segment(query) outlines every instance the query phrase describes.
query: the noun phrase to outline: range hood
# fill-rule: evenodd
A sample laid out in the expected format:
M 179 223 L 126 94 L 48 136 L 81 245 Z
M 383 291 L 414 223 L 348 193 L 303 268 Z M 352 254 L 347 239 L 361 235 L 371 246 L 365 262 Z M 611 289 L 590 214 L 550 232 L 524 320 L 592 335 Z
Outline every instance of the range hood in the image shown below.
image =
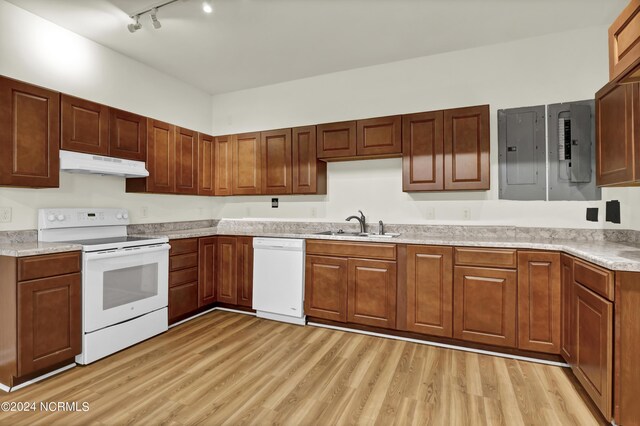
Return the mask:
M 60 150 L 60 170 L 73 173 L 80 173 L 121 176 L 128 178 L 148 177 L 150 173 L 146 170 L 144 162 L 138 161 L 128 160 L 110 157 Z

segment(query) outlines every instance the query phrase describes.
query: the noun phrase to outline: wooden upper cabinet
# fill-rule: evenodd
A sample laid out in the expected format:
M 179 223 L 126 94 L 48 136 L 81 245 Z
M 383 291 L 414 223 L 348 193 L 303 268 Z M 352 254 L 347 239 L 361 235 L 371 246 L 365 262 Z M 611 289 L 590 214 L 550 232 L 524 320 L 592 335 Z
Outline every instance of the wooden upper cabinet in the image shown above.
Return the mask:
M 356 152 L 358 156 L 394 156 L 402 153 L 402 116 L 391 116 L 389 117 L 384 117 L 361 120 L 357 120 L 357 147 Z
M 0 185 L 22 187 L 59 187 L 59 151 L 60 93 L 6 78 L 0 77 L 0 168 Z
M 403 157 L 402 167 L 403 171 L 403 191 L 439 191 L 444 190 L 444 157 L 443 120 L 444 116 L 442 111 L 403 115 L 402 145 Z
M 305 312 L 308 316 L 342 322 L 347 322 L 347 293 L 348 259 L 338 257 L 307 255 L 305 269 Z
M 282 129 L 265 132 L 261 132 L 260 137 L 261 149 L 261 164 L 262 174 L 261 178 L 262 182 L 261 194 L 292 194 L 292 145 L 291 141 L 292 135 L 291 129 Z
M 198 194 L 198 137 L 197 132 L 178 127 L 175 131 L 175 192 L 182 194 Z
M 518 258 L 518 345 L 519 349 L 559 354 L 561 345 L 561 293 L 560 254 L 548 252 L 518 251 Z
M 211 136 L 200 133 L 198 135 L 198 188 L 197 193 L 200 195 L 207 195 L 211 196 L 215 195 L 215 139 Z
M 316 127 L 314 126 L 292 128 L 292 194 L 326 194 L 327 186 L 326 163 L 317 159 L 317 148 Z
M 449 247 L 408 245 L 407 250 L 406 303 L 406 330 L 414 332 L 445 337 L 452 337 L 453 333 L 453 249 Z
M 109 155 L 109 107 L 85 100 L 62 94 L 61 97 L 61 133 L 60 148 L 64 150 L 107 156 Z
M 175 193 L 175 126 L 156 120 L 148 119 L 148 141 L 147 164 L 148 170 L 150 175 L 147 179 L 147 190 L 150 192 L 165 193 Z
M 317 134 L 318 158 L 325 159 L 333 159 L 354 157 L 357 155 L 356 138 L 356 121 L 340 122 L 317 125 Z
M 220 196 L 226 196 L 234 194 L 232 185 L 233 177 L 233 140 L 235 136 L 230 135 L 228 136 L 215 137 L 215 165 L 214 169 L 215 177 L 215 195 Z
M 598 186 L 616 186 L 631 185 L 640 180 L 640 95 L 639 91 L 640 83 L 629 85 L 607 85 L 597 92 L 596 97 L 596 181 Z
M 573 301 L 573 258 L 565 254 L 561 254 L 561 309 L 562 313 L 561 336 L 561 355 L 567 363 L 572 364 L 575 350 L 574 313 L 575 309 Z
M 631 0 L 629 4 L 622 12 L 609 28 L 609 60 L 610 80 L 613 81 L 623 74 L 623 82 L 630 81 L 640 81 L 640 0 Z
M 490 138 L 489 105 L 444 110 L 444 190 L 490 190 Z
M 261 153 L 260 132 L 240 134 L 234 137 L 233 144 L 233 177 L 232 182 L 234 195 L 256 195 L 261 193 L 262 189 L 261 179 L 262 175 L 261 168 Z
M 217 280 L 216 285 L 217 301 L 226 304 L 236 305 L 238 300 L 237 265 L 238 254 L 237 251 L 237 241 L 235 237 L 227 237 L 219 236 L 217 239 Z
M 509 347 L 516 347 L 516 296 L 517 292 L 516 287 L 517 278 L 516 271 L 488 268 L 460 267 L 456 265 L 454 272 L 454 338 L 480 343 Z
M 112 108 L 110 108 L 109 140 L 110 156 L 125 159 L 140 161 L 146 161 L 147 143 L 147 118 L 128 112 Z
M 252 308 L 253 284 L 253 237 L 236 237 L 237 245 L 237 305 Z

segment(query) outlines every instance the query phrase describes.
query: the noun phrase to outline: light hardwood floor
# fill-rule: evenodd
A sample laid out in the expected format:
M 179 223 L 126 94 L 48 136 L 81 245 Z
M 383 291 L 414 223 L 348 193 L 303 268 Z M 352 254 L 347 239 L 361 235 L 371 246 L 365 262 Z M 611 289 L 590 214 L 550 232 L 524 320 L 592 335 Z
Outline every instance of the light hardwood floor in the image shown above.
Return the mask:
M 303 425 L 351 424 L 518 425 L 594 425 L 598 423 L 560 368 L 320 328 L 294 326 L 229 312 L 215 311 L 177 327 L 162 335 L 88 366 L 79 367 L 11 394 L 0 392 L 0 402 L 15 401 L 89 402 L 89 412 L 27 413 L 0 413 L 0 424 L 177 424 L 280 424 Z

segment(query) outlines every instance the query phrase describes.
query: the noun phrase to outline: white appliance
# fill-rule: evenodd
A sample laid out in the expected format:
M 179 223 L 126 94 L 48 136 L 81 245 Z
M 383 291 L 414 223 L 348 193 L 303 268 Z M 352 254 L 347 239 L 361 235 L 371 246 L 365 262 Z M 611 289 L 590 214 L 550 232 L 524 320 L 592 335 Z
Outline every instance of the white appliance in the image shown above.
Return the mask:
M 60 158 L 60 170 L 73 173 L 80 173 L 121 176 L 129 178 L 144 177 L 148 177 L 149 173 L 146 169 L 145 162 L 115 158 L 97 155 L 60 150 L 59 154 Z
M 254 255 L 253 288 L 253 308 L 259 317 L 301 325 L 305 325 L 305 318 L 303 306 L 304 298 L 304 274 L 305 252 L 305 239 L 253 238 Z
M 38 220 L 38 240 L 48 242 L 72 242 L 82 246 L 83 267 L 82 272 L 83 324 L 82 353 L 75 358 L 78 364 L 88 364 L 167 330 L 168 326 L 168 255 L 170 247 L 167 238 L 144 238 L 127 236 L 128 212 L 123 209 L 40 209 Z

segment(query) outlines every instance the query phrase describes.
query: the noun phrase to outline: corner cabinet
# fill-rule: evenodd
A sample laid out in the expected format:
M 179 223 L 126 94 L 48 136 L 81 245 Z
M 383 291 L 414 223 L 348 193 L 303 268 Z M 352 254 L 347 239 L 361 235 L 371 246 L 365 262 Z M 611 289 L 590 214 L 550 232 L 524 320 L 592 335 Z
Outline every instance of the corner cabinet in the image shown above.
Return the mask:
M 215 196 L 215 139 L 211 136 L 199 133 L 198 136 L 198 189 L 197 191 L 198 195 L 202 195 Z
M 198 192 L 198 153 L 199 149 L 198 136 L 197 132 L 178 127 L 175 130 L 175 164 L 174 168 L 175 182 L 175 192 L 179 194 L 187 194 L 196 195 Z
M 231 135 L 227 136 L 220 136 L 215 138 L 215 155 L 215 165 L 214 169 L 215 177 L 215 196 L 228 196 L 233 194 L 233 187 L 232 183 L 233 179 L 233 154 L 234 136 Z
M 0 76 L 0 148 L 2 152 L 0 156 L 0 185 L 5 186 L 41 188 L 55 188 L 59 186 L 60 104 L 60 94 L 56 92 Z

